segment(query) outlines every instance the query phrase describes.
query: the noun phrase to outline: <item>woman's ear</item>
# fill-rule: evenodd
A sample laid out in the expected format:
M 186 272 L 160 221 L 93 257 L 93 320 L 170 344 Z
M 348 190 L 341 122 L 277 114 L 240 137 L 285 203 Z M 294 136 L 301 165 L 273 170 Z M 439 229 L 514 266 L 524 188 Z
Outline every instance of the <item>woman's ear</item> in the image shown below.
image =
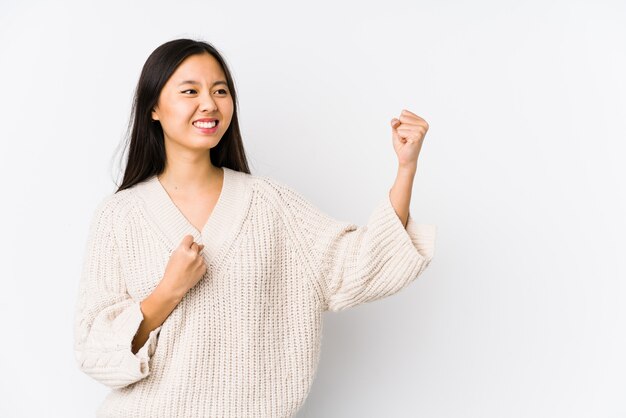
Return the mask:
M 152 113 L 151 117 L 152 121 L 157 121 L 158 119 L 159 121 L 158 116 L 154 108 L 152 109 Z

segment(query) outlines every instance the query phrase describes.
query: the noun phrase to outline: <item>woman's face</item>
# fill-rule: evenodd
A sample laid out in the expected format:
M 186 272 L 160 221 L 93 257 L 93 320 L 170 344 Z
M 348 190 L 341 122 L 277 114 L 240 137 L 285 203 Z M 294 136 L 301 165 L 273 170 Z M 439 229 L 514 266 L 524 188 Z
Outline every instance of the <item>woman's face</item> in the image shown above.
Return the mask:
M 232 97 L 226 83 L 226 78 L 218 61 L 208 52 L 187 57 L 178 67 L 163 87 L 156 105 L 152 113 L 152 118 L 160 121 L 166 141 L 171 141 L 188 148 L 209 149 L 217 145 L 230 124 L 234 107 Z M 213 127 L 207 120 L 218 120 L 217 126 Z

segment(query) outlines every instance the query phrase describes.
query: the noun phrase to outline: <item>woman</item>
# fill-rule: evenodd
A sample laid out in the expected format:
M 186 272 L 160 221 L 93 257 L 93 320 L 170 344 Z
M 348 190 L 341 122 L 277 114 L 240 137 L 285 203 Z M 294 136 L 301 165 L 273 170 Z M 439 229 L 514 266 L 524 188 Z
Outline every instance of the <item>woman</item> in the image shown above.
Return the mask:
M 405 110 L 391 121 L 393 144 L 399 161 L 398 177 L 389 193 L 384 193 L 365 226 L 338 221 L 323 213 L 293 189 L 270 178 L 250 174 L 239 129 L 234 83 L 225 61 L 214 47 L 204 42 L 180 38 L 157 47 L 145 63 L 135 93 L 128 160 L 121 187 L 98 204 L 90 225 L 77 302 L 75 326 L 75 351 L 80 370 L 113 389 L 98 409 L 99 417 L 292 417 L 304 402 L 314 378 L 320 350 L 323 310 L 337 311 L 394 294 L 414 280 L 428 266 L 433 256 L 436 225 L 415 224 L 408 211 L 417 159 L 428 124 L 418 116 Z

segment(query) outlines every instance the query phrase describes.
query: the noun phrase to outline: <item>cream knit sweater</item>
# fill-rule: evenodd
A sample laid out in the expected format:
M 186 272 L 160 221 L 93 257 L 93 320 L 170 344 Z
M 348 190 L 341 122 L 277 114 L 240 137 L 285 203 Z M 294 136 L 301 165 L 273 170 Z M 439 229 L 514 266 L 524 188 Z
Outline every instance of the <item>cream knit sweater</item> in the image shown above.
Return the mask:
M 293 189 L 270 178 L 243 173 L 224 167 L 224 183 L 217 204 L 202 231 L 198 231 L 180 212 L 155 175 L 132 187 L 107 196 L 99 203 L 91 220 L 78 292 L 75 321 L 75 355 L 81 371 L 112 389 L 97 411 L 97 417 L 293 417 L 304 402 L 315 375 L 321 343 L 323 310 L 337 311 L 392 295 L 412 282 L 427 267 L 433 257 L 436 225 L 415 223 L 410 214 L 406 230 L 392 207 L 387 190 L 364 227 L 336 220 L 320 211 Z M 203 252 L 208 269 L 204 277 L 190 290 L 160 327 L 152 331 L 146 344 L 134 355 L 130 346 L 143 317 L 139 303 L 153 291 L 162 277 L 170 255 L 187 233 L 193 235 L 196 242 L 205 244 Z

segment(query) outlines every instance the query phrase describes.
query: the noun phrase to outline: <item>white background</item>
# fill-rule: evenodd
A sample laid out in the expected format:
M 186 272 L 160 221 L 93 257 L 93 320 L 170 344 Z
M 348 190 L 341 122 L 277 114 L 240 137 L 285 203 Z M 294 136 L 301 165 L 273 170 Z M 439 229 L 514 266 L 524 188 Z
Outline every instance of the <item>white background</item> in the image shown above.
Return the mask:
M 270 176 L 292 186 L 334 217 L 362 224 L 396 177 L 396 162 L 389 121 L 405 107 L 426 119 L 430 125 L 419 160 L 410 212 L 417 221 L 439 226 L 434 260 L 421 277 L 398 294 L 339 313 L 325 313 L 321 360 L 311 392 L 298 417 L 626 417 L 626 292 L 624 263 L 626 150 L 626 3 L 619 1 L 513 1 L 257 2 L 42 2 L 0 2 L 0 94 L 2 278 L 0 296 L 0 417 L 90 417 L 109 389 L 79 372 L 72 353 L 73 312 L 88 223 L 98 200 L 115 190 L 120 146 L 130 114 L 132 94 L 145 58 L 160 44 L 178 37 L 198 38 L 214 44 L 230 64 L 239 96 L 241 129 L 253 174 Z

